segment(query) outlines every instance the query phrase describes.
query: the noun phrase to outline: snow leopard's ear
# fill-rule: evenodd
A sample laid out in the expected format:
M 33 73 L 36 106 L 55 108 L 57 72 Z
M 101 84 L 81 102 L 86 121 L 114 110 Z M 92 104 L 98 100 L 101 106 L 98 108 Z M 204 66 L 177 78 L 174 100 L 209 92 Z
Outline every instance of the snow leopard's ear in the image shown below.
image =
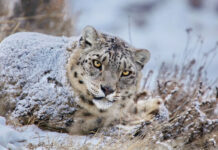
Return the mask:
M 95 46 L 95 45 L 97 42 L 98 37 L 98 33 L 97 33 L 96 29 L 91 26 L 87 26 L 83 29 L 82 34 L 82 35 L 80 39 L 80 45 L 84 47 L 90 47 Z
M 150 52 L 148 50 L 144 49 L 140 49 L 135 51 L 134 59 L 137 65 L 138 67 L 139 65 L 139 69 L 142 69 L 146 63 L 147 63 L 150 58 Z

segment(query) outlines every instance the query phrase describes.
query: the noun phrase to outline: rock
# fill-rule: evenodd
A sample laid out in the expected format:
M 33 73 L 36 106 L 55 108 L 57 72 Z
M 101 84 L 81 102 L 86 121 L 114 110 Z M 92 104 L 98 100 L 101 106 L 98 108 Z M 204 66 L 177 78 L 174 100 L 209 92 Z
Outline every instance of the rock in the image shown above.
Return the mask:
M 22 32 L 24 33 L 17 33 L 10 36 L 0 43 L 0 97 L 1 111 L 4 106 L 4 111 L 0 112 L 0 115 L 5 115 L 19 119 L 20 123 L 25 124 L 35 123 L 43 125 L 52 119 L 56 119 L 57 122 L 62 120 L 62 124 L 66 115 L 72 114 L 75 110 L 75 104 L 72 90 L 67 81 L 65 66 L 70 55 L 70 52 L 65 49 L 70 39 L 66 37 L 57 37 L 35 33 Z

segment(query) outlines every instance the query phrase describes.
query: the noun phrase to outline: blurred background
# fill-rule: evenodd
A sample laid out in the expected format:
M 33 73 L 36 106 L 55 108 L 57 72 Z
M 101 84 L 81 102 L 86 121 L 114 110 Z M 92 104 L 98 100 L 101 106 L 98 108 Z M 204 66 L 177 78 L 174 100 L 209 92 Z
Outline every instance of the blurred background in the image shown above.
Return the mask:
M 199 62 L 198 67 L 202 65 L 205 66 L 205 73 L 211 81 L 218 78 L 218 57 L 217 53 L 218 39 L 218 0 L 36 0 L 0 0 L 0 41 L 7 36 L 16 32 L 25 31 L 31 31 L 60 36 L 69 36 L 78 35 L 86 25 L 92 25 L 98 30 L 118 36 L 122 38 L 133 45 L 138 48 L 147 48 L 151 53 L 151 59 L 144 70 L 145 75 L 151 70 L 158 76 L 158 70 L 164 61 L 169 67 L 173 64 L 181 65 L 195 58 Z M 203 60 L 206 56 L 207 65 Z

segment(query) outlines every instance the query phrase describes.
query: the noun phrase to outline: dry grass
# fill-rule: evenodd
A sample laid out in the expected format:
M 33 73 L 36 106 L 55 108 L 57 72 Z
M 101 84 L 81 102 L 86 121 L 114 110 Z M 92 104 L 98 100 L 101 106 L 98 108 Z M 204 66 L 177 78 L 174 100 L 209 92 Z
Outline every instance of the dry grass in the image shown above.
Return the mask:
M 76 20 L 78 13 L 74 16 L 70 16 L 65 12 L 67 12 L 67 8 L 65 6 L 65 1 L 59 0 L 38 0 L 40 1 L 28 0 L 30 1 L 19 0 L 23 3 L 16 3 L 13 1 L 0 0 L 0 4 L 3 3 L 0 6 L 1 11 L 0 12 L 0 41 L 1 41 L 6 37 L 16 32 L 26 31 L 37 32 L 54 35 L 60 36 L 64 35 L 65 36 L 71 36 L 74 31 L 75 20 Z

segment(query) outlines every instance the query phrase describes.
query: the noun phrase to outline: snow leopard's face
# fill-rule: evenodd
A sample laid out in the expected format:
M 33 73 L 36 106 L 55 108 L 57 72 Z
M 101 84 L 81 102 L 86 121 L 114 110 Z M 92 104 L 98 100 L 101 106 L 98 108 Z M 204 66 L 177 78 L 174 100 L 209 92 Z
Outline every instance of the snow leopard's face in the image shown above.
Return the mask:
M 84 31 L 79 43 L 80 48 L 80 56 L 78 56 L 77 66 L 80 68 L 80 83 L 84 85 L 87 90 L 87 94 L 92 97 L 92 102 L 100 109 L 106 109 L 113 105 L 114 103 L 118 103 L 122 101 L 127 101 L 135 95 L 137 87 L 139 80 L 140 71 L 149 58 L 149 52 L 146 50 L 137 50 L 131 47 L 125 42 L 115 37 L 103 34 L 97 33 L 97 31 L 91 27 L 86 27 Z M 85 94 L 84 97 L 88 97 Z

